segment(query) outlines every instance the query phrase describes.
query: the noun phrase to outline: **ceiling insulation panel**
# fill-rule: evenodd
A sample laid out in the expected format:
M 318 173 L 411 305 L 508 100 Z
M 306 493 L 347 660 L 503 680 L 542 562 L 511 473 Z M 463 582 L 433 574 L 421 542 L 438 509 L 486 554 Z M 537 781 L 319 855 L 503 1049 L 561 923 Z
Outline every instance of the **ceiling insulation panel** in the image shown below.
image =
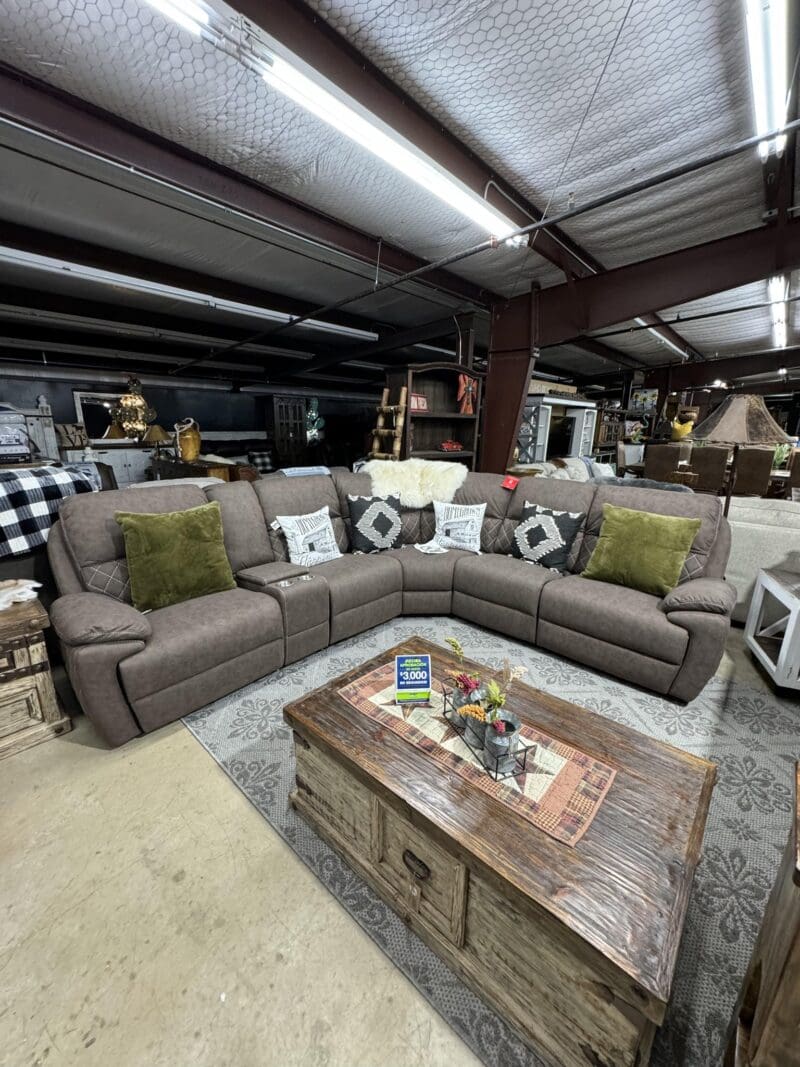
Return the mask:
M 394 0 L 310 0 L 311 6 L 375 64 L 537 206 L 556 213 L 752 135 L 753 126 L 744 23 L 744 4 L 726 0 L 636 0 L 623 26 L 628 0 L 563 0 L 557 4 L 533 0 Z M 763 199 L 760 168 L 755 150 L 746 156 L 692 178 L 677 180 L 641 197 L 564 224 L 564 228 L 609 268 L 760 224 Z
M 66 14 L 60 0 L 4 0 L 4 16 L 0 36 L 0 60 L 180 145 L 356 227 L 431 260 L 484 240 L 489 235 L 439 200 L 272 88 L 257 74 L 204 39 L 196 39 L 141 0 L 74 0 Z M 548 285 L 562 276 L 536 253 L 503 247 L 454 268 L 465 277 L 507 295 L 527 289 L 532 280 Z
M 371 266 L 326 250 L 323 259 L 317 246 L 286 236 L 270 228 L 234 218 L 221 209 L 200 214 L 194 202 L 161 186 L 155 189 L 144 178 L 128 173 L 124 188 L 117 187 L 118 171 L 108 174 L 91 160 L 60 149 L 54 159 L 32 158 L 30 145 L 13 149 L 0 147 L 0 172 L 3 176 L 0 214 L 17 223 L 175 265 L 319 305 L 367 289 L 375 276 Z M 463 301 L 416 283 L 370 297 L 348 306 L 347 311 L 367 318 L 402 325 L 422 323 L 463 306 Z

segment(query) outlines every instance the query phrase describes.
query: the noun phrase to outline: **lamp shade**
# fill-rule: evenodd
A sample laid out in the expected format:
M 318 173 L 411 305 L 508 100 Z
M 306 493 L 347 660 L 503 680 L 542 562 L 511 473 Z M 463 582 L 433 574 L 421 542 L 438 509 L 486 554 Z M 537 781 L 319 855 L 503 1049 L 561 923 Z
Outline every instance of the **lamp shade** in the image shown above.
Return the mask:
M 733 446 L 767 446 L 788 443 L 792 440 L 781 428 L 768 411 L 763 397 L 758 395 L 734 394 L 728 396 L 713 412 L 694 429 L 691 436 L 693 440 L 714 444 Z
M 146 431 L 143 438 L 143 443 L 151 444 L 171 442 L 172 436 L 163 427 L 158 424 L 152 424 Z

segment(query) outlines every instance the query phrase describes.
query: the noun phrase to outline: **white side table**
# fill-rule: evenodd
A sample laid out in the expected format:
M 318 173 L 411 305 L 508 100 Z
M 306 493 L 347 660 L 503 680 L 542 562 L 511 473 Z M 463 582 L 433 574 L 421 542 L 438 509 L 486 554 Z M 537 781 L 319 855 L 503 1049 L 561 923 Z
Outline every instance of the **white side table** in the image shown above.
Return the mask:
M 759 571 L 745 626 L 745 640 L 752 652 L 768 673 L 776 685 L 800 690 L 800 574 L 778 569 L 767 569 Z

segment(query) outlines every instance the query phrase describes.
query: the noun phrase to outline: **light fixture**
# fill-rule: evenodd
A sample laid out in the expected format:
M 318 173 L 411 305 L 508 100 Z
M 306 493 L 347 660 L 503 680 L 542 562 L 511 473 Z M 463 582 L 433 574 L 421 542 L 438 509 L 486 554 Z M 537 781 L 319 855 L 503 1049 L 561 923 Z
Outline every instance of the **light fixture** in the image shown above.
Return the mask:
M 468 219 L 500 240 L 507 239 L 517 227 L 509 220 L 489 206 L 485 200 L 455 178 L 373 115 L 335 94 L 279 56 L 273 56 L 262 64 L 262 76 L 269 85 L 403 174 Z M 508 243 L 515 245 L 527 244 L 527 236 L 509 238 Z
M 287 313 L 228 300 L 164 284 L 53 258 L 6 247 L 0 246 L 0 262 L 105 285 L 121 290 L 168 298 L 222 312 L 241 315 L 274 323 L 284 323 L 295 317 Z M 297 327 L 363 340 L 378 340 L 376 332 L 310 318 Z
M 768 287 L 768 294 L 772 321 L 773 343 L 775 348 L 785 348 L 787 344 L 787 306 L 786 301 L 788 294 L 788 278 L 782 275 L 769 278 Z
M 528 235 L 509 236 L 519 227 L 488 204 L 485 199 L 427 156 L 414 145 L 311 68 L 306 68 L 311 76 L 300 69 L 301 62 L 289 52 L 289 59 L 275 53 L 274 43 L 264 47 L 252 35 L 243 42 L 237 33 L 235 40 L 223 25 L 212 26 L 210 13 L 193 0 L 146 0 L 151 6 L 198 37 L 203 36 L 228 54 L 234 54 L 243 65 L 258 72 L 269 85 L 397 170 L 502 243 L 516 247 L 527 245 Z
M 121 395 L 116 406 L 111 409 L 112 427 L 120 427 L 126 438 L 141 439 L 147 431 L 148 424 L 154 421 L 157 412 L 148 405 L 142 394 L 142 387 L 138 378 L 130 376 L 127 383 L 127 391 Z M 110 433 L 109 436 L 118 436 Z
M 719 379 L 715 379 L 711 384 L 711 388 L 722 389 L 728 389 L 728 383 L 724 381 Z
M 784 125 L 786 119 L 787 85 L 787 55 L 788 21 L 786 0 L 745 0 L 748 50 L 753 98 L 756 134 L 765 134 Z M 766 161 L 772 149 L 776 155 L 781 155 L 786 145 L 786 135 L 759 142 L 758 149 L 762 161 Z
M 638 324 L 647 328 L 647 330 L 663 344 L 669 347 L 682 357 L 684 360 L 688 358 L 688 353 L 661 333 L 657 328 L 650 326 L 642 317 L 636 317 L 634 321 Z
M 147 0 L 148 4 L 160 13 L 182 27 L 195 36 L 200 37 L 204 28 L 208 26 L 210 21 L 208 12 L 192 0 Z
M 783 376 L 787 376 L 787 368 L 785 367 L 780 367 L 778 370 L 778 375 Z

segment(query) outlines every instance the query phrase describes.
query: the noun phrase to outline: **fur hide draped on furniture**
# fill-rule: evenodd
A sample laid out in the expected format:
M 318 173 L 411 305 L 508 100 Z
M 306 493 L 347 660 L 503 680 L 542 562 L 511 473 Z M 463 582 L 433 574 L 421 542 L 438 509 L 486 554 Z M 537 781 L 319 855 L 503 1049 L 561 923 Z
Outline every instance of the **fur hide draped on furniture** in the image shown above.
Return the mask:
M 373 495 L 384 498 L 390 496 L 399 497 L 403 508 L 421 508 L 430 505 L 434 500 L 450 503 L 466 478 L 469 469 L 463 464 L 452 462 L 412 459 L 400 461 L 371 460 L 362 467 L 360 472 L 371 476 Z

